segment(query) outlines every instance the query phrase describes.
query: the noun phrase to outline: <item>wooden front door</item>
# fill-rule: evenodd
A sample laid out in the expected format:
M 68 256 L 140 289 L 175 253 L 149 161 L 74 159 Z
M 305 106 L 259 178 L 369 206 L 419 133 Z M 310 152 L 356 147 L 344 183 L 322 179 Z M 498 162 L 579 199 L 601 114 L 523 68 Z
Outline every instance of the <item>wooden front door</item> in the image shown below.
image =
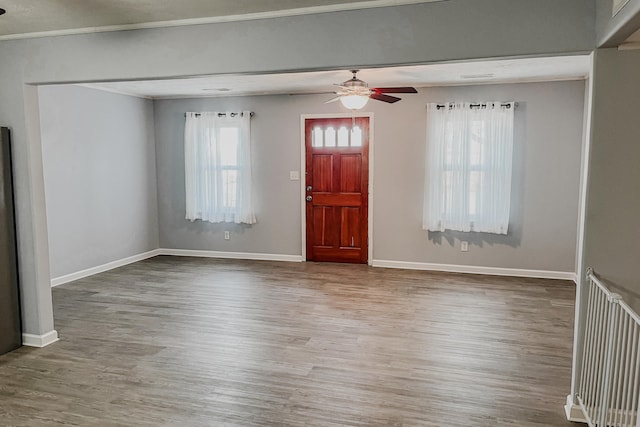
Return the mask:
M 305 119 L 306 172 L 306 242 L 307 260 L 358 263 L 367 263 L 368 249 L 368 160 L 369 138 L 369 117 L 354 118 Z

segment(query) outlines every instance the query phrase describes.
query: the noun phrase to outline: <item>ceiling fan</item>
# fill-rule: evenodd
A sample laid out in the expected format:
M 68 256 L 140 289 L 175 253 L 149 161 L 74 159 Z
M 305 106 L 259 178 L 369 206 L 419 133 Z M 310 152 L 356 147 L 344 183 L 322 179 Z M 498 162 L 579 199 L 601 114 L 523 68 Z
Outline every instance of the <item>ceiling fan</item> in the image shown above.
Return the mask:
M 340 90 L 334 93 L 338 96 L 325 102 L 330 103 L 339 100 L 346 108 L 354 110 L 363 108 L 367 103 L 369 99 L 372 99 L 388 103 L 394 103 L 402 99 L 388 94 L 389 93 L 418 93 L 414 87 L 397 87 L 375 88 L 369 88 L 367 83 L 362 80 L 358 79 L 356 75 L 360 70 L 350 70 L 353 75 L 353 77 L 339 85 Z

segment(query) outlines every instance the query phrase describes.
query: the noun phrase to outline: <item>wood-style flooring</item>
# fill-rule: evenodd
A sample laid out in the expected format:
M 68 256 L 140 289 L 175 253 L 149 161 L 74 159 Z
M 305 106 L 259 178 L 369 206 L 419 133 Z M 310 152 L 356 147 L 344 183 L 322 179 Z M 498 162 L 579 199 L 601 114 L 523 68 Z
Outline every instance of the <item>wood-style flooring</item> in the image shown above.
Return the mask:
M 220 260 L 161 256 L 57 287 L 53 291 L 55 322 L 61 341 L 42 349 L 24 348 L 0 357 L 0 425 L 22 426 L 61 425 L 98 426 L 574 426 L 564 419 L 563 404 L 570 387 L 575 285 L 571 282 L 396 270 L 350 265 Z

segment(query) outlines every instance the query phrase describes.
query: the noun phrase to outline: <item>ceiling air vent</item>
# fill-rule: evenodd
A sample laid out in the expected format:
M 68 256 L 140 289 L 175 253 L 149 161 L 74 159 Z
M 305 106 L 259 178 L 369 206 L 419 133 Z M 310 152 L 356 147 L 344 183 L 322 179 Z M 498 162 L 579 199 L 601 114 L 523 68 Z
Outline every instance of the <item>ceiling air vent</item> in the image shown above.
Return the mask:
M 460 75 L 460 78 L 463 79 L 483 79 L 495 77 L 493 73 L 486 73 L 484 74 L 472 74 Z

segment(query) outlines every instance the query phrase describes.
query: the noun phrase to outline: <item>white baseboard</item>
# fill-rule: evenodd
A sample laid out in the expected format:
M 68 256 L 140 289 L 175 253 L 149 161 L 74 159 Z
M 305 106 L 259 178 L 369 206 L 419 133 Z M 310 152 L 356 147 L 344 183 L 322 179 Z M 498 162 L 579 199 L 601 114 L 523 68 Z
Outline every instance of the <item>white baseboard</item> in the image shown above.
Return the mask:
M 176 249 L 168 249 L 164 248 L 159 250 L 161 255 L 181 256 L 200 257 L 230 259 L 260 260 L 273 261 L 298 262 L 304 261 L 301 255 L 272 254 L 258 253 L 232 252 L 198 250 Z
M 198 257 L 229 259 L 262 260 L 269 261 L 304 262 L 302 255 L 295 255 L 215 251 L 161 248 L 125 258 L 87 269 L 51 279 L 51 286 L 53 287 L 136 262 L 160 255 Z M 572 272 L 487 267 L 477 266 L 412 262 L 384 260 L 371 260 L 371 266 L 376 267 L 462 273 L 520 277 L 543 278 L 551 279 L 570 280 L 576 281 L 576 274 Z
M 36 347 L 41 348 L 53 343 L 59 340 L 58 334 L 56 330 L 51 331 L 42 335 L 29 334 L 25 333 L 22 334 L 22 344 L 25 346 Z
M 51 286 L 53 287 L 103 272 L 129 264 L 153 257 L 161 254 L 161 249 L 156 249 L 151 251 L 150 251 L 107 263 L 105 264 L 90 268 L 73 273 L 51 279 Z
M 564 405 L 566 417 L 568 421 L 586 423 L 587 421 L 584 415 L 580 406 L 576 405 L 571 394 L 567 396 L 566 404 Z
M 572 272 L 537 270 L 506 268 L 501 268 L 477 266 L 444 264 L 412 262 L 385 260 L 372 260 L 372 266 L 377 267 L 419 270 L 435 271 L 476 274 L 504 276 L 539 278 L 567 280 L 576 280 L 576 274 Z
M 98 266 L 51 279 L 51 286 L 55 287 L 73 281 L 100 273 L 129 264 L 140 261 L 160 255 L 201 257 L 229 259 L 264 260 L 270 261 L 303 262 L 302 255 L 267 254 L 261 253 L 228 252 L 220 251 L 191 250 L 181 249 L 167 249 L 163 248 L 150 251 L 111 262 Z

